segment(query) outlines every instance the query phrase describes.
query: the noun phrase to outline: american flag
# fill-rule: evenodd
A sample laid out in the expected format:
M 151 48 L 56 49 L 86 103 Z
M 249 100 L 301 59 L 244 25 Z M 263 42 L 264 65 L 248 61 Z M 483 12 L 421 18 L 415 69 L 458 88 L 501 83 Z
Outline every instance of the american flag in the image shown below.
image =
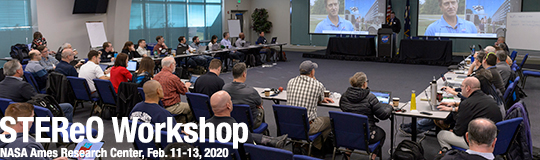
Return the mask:
M 391 0 L 388 0 L 387 2 L 387 6 L 386 19 L 387 25 L 389 23 L 390 17 L 390 13 L 391 15 L 392 9 Z

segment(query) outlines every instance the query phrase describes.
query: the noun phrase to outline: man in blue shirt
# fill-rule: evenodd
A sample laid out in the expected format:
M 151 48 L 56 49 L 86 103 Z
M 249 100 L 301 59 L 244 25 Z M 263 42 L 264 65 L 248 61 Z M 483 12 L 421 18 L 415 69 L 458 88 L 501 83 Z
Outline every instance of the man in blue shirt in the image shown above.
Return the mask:
M 78 73 L 76 69 L 69 63 L 74 60 L 74 54 L 72 50 L 70 49 L 64 49 L 61 54 L 62 54 L 62 58 L 60 62 L 58 64 L 55 69 L 55 71 L 65 75 L 67 76 L 71 76 L 78 77 Z M 76 66 L 76 67 L 82 65 L 82 63 L 78 63 Z
M 354 31 L 354 27 L 351 22 L 339 17 L 338 13 L 339 9 L 339 1 L 337 0 L 325 0 L 326 10 L 328 14 L 327 18 L 320 22 L 319 23 L 316 28 L 314 33 L 323 33 L 323 31 Z
M 225 63 L 227 58 L 232 58 L 235 63 L 239 62 L 237 61 L 243 62 L 244 58 L 244 54 L 238 51 L 234 50 L 233 50 L 228 53 L 228 57 L 227 57 L 225 52 L 225 55 L 226 57 L 222 59 L 224 64 Z M 230 36 L 228 32 L 224 32 L 223 34 L 223 38 L 220 43 L 223 47 L 224 45 L 226 49 L 232 49 L 233 47 L 230 40 L 229 39 Z M 229 65 L 225 65 L 225 70 L 228 70 Z
M 265 54 L 266 55 L 265 58 L 267 62 L 271 62 L 270 61 L 274 56 L 275 50 L 270 48 L 271 47 L 262 47 L 260 51 L 261 54 Z M 259 37 L 256 42 L 257 45 L 266 44 L 267 42 L 266 38 L 264 37 L 265 35 L 265 33 L 261 31 L 259 34 Z
M 60 62 L 59 61 L 51 55 L 48 53 L 50 52 L 46 46 L 39 46 L 38 45 L 37 50 L 41 52 L 42 57 L 41 60 L 39 60 L 40 65 L 44 67 L 47 71 L 54 70 L 56 65 Z
M 40 90 L 44 88 L 45 88 L 47 80 L 48 74 L 47 70 L 42 66 L 41 67 L 40 60 L 42 59 L 41 52 L 40 52 L 37 50 L 32 50 L 31 52 L 30 50 L 29 56 L 31 59 L 28 63 L 25 69 L 26 72 L 30 72 L 38 84 L 38 86 L 37 86 Z
M 130 114 L 129 120 L 133 120 L 133 118 L 138 117 L 140 122 L 149 123 L 153 124 L 166 122 L 168 117 L 173 117 L 171 113 L 159 105 L 159 101 L 164 97 L 163 89 L 159 82 L 155 80 L 151 80 L 144 83 L 143 88 L 145 95 L 145 101 L 139 103 L 135 105 Z M 176 125 L 176 121 L 172 121 L 174 127 L 175 123 Z
M 458 4 L 459 0 L 439 0 L 439 6 L 443 14 L 440 19 L 434 22 L 428 26 L 424 35 L 427 36 L 435 36 L 436 33 L 467 33 L 474 34 L 478 33 L 476 26 L 472 22 L 462 19 L 457 16 Z

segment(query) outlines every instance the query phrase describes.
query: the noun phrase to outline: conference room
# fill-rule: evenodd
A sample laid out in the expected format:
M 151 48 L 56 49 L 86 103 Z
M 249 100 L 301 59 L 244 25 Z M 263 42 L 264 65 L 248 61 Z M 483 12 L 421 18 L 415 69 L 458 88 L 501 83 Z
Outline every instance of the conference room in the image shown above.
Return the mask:
M 405 159 L 409 156 L 431 159 L 445 159 L 457 155 L 479 158 L 534 159 L 538 157 L 537 143 L 540 132 L 535 125 L 538 104 L 534 98 L 540 96 L 540 49 L 535 43 L 537 25 L 535 19 L 540 18 L 540 2 L 529 0 L 319 0 L 302 1 L 282 0 L 98 0 L 94 1 L 74 0 L 18 0 L 4 2 L 1 22 L 0 64 L 2 72 L 0 83 L 1 135 L 0 159 L 19 159 L 33 151 L 49 152 L 29 158 L 46 157 L 53 159 L 148 159 L 214 158 L 231 159 Z

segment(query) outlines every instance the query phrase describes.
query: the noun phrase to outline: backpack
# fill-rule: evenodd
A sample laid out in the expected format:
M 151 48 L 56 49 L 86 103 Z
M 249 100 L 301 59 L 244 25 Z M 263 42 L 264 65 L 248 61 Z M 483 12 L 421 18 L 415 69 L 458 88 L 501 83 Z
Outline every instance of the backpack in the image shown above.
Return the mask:
M 423 147 L 416 142 L 408 140 L 403 140 L 403 141 L 399 143 L 397 147 L 392 156 L 393 159 L 398 160 L 422 160 L 426 159 L 423 157 L 424 152 Z
M 23 59 L 28 59 L 29 57 L 28 52 L 29 54 L 29 50 L 27 45 L 25 44 L 16 44 L 12 46 L 11 47 L 10 56 L 14 59 L 16 59 L 20 61 L 22 64 Z
M 281 54 L 277 53 L 278 59 L 280 61 L 287 61 L 286 53 L 283 51 Z
M 251 66 L 252 67 L 256 66 L 257 62 L 256 61 L 255 55 L 251 54 L 248 54 L 246 60 L 247 58 L 246 62 L 247 66 Z
M 60 107 L 57 101 L 52 96 L 45 94 L 36 94 L 36 95 L 31 98 L 33 99 L 28 100 L 27 103 L 29 103 L 33 105 L 40 106 L 46 108 L 50 110 L 54 117 L 65 117 L 64 113 Z

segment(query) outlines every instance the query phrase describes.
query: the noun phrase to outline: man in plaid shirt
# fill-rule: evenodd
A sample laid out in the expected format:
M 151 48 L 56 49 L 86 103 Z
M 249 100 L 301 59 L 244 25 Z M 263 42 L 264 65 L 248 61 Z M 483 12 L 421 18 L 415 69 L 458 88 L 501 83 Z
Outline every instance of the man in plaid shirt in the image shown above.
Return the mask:
M 335 103 L 332 99 L 324 97 L 324 91 L 326 90 L 323 84 L 317 80 L 314 75 L 316 71 L 313 69 L 319 68 L 317 64 L 311 61 L 307 60 L 302 62 L 299 68 L 300 72 L 300 75 L 290 80 L 287 85 L 287 105 L 294 106 L 303 107 L 307 109 L 308 114 L 308 118 L 310 125 L 309 135 L 316 134 L 314 133 L 322 132 L 322 140 L 320 137 L 314 140 L 314 145 L 317 149 L 321 149 L 323 140 L 325 140 L 330 132 L 331 128 L 330 121 L 329 117 L 317 117 L 317 107 L 318 103 Z

